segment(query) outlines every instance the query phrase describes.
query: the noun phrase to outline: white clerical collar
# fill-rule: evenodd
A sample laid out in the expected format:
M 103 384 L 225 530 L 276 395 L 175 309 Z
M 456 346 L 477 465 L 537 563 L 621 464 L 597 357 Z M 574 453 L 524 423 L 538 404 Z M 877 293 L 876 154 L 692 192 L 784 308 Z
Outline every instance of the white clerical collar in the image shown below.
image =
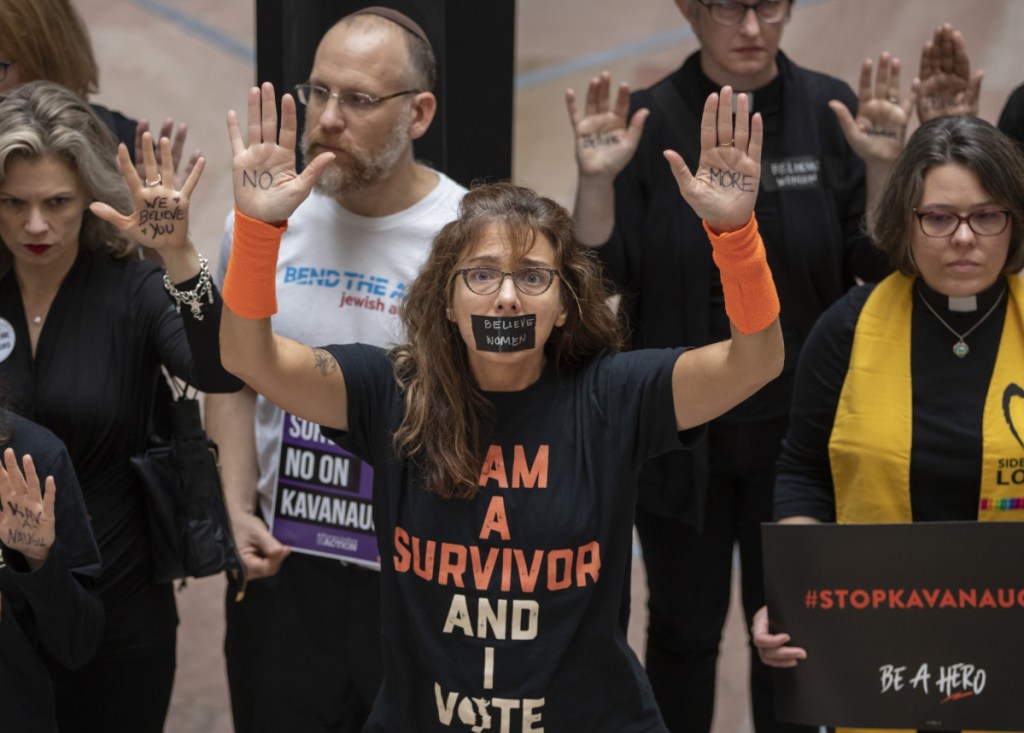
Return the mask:
M 948 299 L 948 307 L 951 312 L 973 312 L 978 309 L 977 298 L 975 295 L 964 297 L 954 297 L 950 296 Z

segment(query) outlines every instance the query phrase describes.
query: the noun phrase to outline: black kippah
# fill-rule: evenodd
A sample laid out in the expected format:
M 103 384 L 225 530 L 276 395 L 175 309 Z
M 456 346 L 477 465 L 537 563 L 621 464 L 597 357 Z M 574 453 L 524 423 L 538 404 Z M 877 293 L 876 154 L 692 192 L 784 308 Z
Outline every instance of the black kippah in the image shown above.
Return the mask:
M 350 14 L 346 17 L 353 17 L 361 15 L 375 15 L 390 20 L 424 41 L 427 45 L 432 47 L 428 38 L 422 27 L 405 14 L 392 8 L 381 6 L 369 6 L 356 11 Z

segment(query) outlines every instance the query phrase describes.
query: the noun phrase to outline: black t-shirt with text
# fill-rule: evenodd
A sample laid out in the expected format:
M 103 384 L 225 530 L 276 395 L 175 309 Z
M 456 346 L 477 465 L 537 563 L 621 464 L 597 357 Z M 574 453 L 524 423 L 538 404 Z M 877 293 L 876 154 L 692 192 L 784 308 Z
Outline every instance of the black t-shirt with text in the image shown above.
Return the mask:
M 444 499 L 425 490 L 418 467 L 395 456 L 391 438 L 403 418 L 403 397 L 384 352 L 371 346 L 330 346 L 345 375 L 349 414 L 345 445 L 375 466 L 374 509 L 381 556 L 385 679 L 366 731 L 572 730 L 601 731 L 665 731 L 642 667 L 627 643 L 619 613 L 632 545 L 632 525 L 637 470 L 644 460 L 679 447 L 670 377 L 680 350 L 643 351 L 603 356 L 577 372 L 561 373 L 549 364 L 538 381 L 519 393 L 485 393 L 495 410 L 494 426 L 486 441 L 478 495 L 472 500 Z

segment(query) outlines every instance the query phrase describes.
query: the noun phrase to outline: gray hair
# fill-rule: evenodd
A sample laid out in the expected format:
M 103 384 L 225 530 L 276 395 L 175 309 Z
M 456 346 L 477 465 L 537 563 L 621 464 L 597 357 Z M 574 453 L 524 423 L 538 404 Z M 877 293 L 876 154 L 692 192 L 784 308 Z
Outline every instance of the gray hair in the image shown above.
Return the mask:
M 93 113 L 89 103 L 73 92 L 53 82 L 37 81 L 21 85 L 0 96 L 0 183 L 5 179 L 8 161 L 20 158 L 31 159 L 53 156 L 68 164 L 78 175 L 92 200 L 106 203 L 123 213 L 132 211 L 131 196 L 118 168 L 116 157 L 117 141 L 110 129 Z M 113 225 L 100 219 L 86 209 L 79 235 L 80 246 L 93 251 L 104 251 L 120 258 L 135 251 L 135 244 Z M 10 269 L 11 255 L 4 246 L 0 251 L 0 275 Z
M 109 128 L 94 114 L 89 104 L 72 92 L 54 82 L 36 81 L 21 85 L 0 97 L 0 182 L 4 181 L 8 161 L 19 158 L 31 159 L 54 156 L 64 161 L 78 176 L 92 200 L 101 201 L 124 213 L 132 211 L 131 196 L 116 164 L 116 140 Z M 115 256 L 122 256 L 134 250 L 134 243 L 113 226 L 86 210 L 79 237 L 82 246 L 93 251 L 106 251 Z M 11 255 L 5 246 L 0 251 L 0 274 L 10 269 Z
M 1009 274 L 1024 268 L 1024 153 L 1017 144 L 989 123 L 975 116 L 949 116 L 934 119 L 922 125 L 915 131 L 894 163 L 876 209 L 874 223 L 871 234 L 876 246 L 885 251 L 892 265 L 902 273 L 913 276 L 920 274 L 911 256 L 910 242 L 916 222 L 912 211 L 920 202 L 927 173 L 934 167 L 949 164 L 960 165 L 974 172 L 988 196 L 1011 212 L 1011 234 L 1009 248 L 1003 274 Z

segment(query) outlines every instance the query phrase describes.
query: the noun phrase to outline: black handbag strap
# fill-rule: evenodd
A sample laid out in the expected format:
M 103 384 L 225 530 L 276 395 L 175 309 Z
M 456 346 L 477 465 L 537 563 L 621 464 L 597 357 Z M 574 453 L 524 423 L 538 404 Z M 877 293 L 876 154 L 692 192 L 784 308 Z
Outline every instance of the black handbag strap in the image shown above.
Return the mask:
M 205 437 L 198 398 L 198 389 L 190 385 L 185 381 L 170 374 L 164 369 L 165 380 L 169 386 L 171 399 L 167 407 L 171 432 L 171 436 L 184 439 L 197 439 Z
M 162 367 L 161 378 L 157 379 L 153 396 L 153 403 L 149 428 L 149 435 L 169 439 L 176 435 L 183 437 L 193 438 L 202 434 L 201 416 L 197 398 L 198 389 L 190 385 L 185 381 L 170 374 L 166 369 Z

